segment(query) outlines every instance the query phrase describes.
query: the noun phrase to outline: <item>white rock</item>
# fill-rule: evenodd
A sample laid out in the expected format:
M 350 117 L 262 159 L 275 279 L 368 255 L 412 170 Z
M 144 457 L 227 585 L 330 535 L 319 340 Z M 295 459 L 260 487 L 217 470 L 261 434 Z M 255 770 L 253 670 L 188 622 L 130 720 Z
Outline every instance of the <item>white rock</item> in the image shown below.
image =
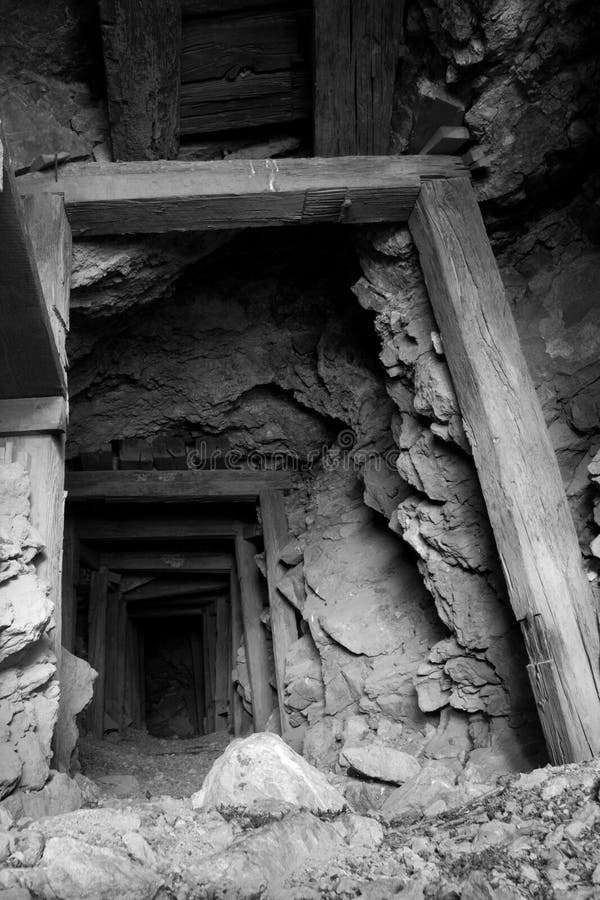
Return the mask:
M 420 773 L 420 764 L 413 756 L 400 750 L 374 742 L 353 747 L 345 746 L 341 754 L 347 765 L 364 775 L 394 784 L 401 784 Z
M 308 763 L 288 746 L 276 734 L 260 733 L 231 743 L 209 772 L 201 790 L 192 796 L 193 809 L 228 808 L 243 808 L 253 811 L 273 807 L 274 802 L 316 812 L 341 812 L 347 804 L 343 795 L 329 784 L 324 775 Z

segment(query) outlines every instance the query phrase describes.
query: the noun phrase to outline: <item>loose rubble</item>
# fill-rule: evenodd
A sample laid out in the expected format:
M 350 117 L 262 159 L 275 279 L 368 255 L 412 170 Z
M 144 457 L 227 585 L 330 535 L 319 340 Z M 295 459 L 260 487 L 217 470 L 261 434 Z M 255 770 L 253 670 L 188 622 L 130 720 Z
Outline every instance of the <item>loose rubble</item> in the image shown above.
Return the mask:
M 322 774 L 297 757 L 274 735 L 263 734 L 232 743 L 215 763 L 201 791 L 192 798 L 101 796 L 98 790 L 85 808 L 55 816 L 15 817 L 5 808 L 0 808 L 0 896 L 13 900 L 111 900 L 118 896 L 135 900 L 191 900 L 195 898 L 270 898 L 274 900 L 312 900 L 318 898 L 384 900 L 395 895 L 410 900 L 518 900 L 528 898 L 595 898 L 600 896 L 600 762 L 534 770 L 527 774 L 500 777 L 495 783 L 475 784 L 442 765 L 430 764 L 389 795 L 382 808 L 356 813 Z M 306 797 L 317 796 L 328 798 L 309 811 Z M 266 763 L 274 763 L 275 778 L 265 782 Z M 297 790 L 300 769 L 304 795 Z

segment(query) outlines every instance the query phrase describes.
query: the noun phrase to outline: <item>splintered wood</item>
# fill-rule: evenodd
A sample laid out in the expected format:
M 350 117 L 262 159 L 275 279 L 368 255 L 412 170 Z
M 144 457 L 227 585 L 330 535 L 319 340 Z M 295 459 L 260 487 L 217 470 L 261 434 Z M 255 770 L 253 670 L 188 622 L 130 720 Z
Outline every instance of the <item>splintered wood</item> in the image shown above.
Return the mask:
M 530 657 L 531 681 L 552 759 L 556 764 L 588 759 L 600 752 L 600 702 L 599 635 L 591 589 L 584 573 L 579 545 L 556 458 L 520 345 L 515 325 L 472 187 L 467 178 L 424 183 L 409 225 L 419 251 L 423 271 L 473 453 L 515 615 L 521 624 Z

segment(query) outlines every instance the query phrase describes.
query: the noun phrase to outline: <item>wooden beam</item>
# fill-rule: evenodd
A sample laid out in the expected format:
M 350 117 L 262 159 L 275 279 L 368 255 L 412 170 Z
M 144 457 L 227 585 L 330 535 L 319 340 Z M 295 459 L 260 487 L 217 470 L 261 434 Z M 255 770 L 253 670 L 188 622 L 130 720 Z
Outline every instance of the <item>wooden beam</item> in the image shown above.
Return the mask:
M 203 134 L 274 123 L 290 122 L 306 118 L 311 108 L 310 93 L 310 84 L 307 72 L 286 71 L 246 75 L 231 82 L 226 79 L 219 81 L 207 81 L 181 85 L 181 135 Z
M 25 218 L 32 244 L 50 323 L 63 370 L 67 368 L 66 337 L 70 321 L 70 294 L 72 259 L 72 242 L 71 231 L 62 196 L 54 194 L 26 197 L 23 201 Z
M 43 397 L 0 400 L 0 436 L 23 434 L 37 434 L 54 433 L 63 434 L 66 430 L 66 402 L 63 396 L 57 397 Z
M 260 505 L 263 528 L 267 573 L 267 577 L 275 669 L 282 735 L 284 737 L 291 726 L 284 706 L 285 686 L 285 663 L 288 650 L 299 637 L 294 608 L 275 587 L 283 574 L 283 568 L 279 561 L 281 550 L 290 540 L 283 498 L 280 492 L 268 490 L 260 493 Z
M 230 603 L 225 595 L 216 600 L 216 648 L 215 671 L 215 728 L 216 732 L 228 730 L 230 713 L 229 702 L 229 683 L 231 667 L 230 662 L 230 640 L 231 620 Z
M 230 574 L 231 633 L 231 643 L 230 666 L 232 670 L 236 664 L 238 650 L 242 641 L 243 629 L 240 593 L 240 583 L 235 563 Z M 242 734 L 243 712 L 243 706 L 242 699 L 231 678 L 231 695 L 230 700 L 232 716 L 233 733 L 237 738 Z
M 105 678 L 105 713 L 112 718 L 116 725 L 120 728 L 123 698 L 122 694 L 121 673 L 125 658 L 121 659 L 120 620 L 121 605 L 119 590 L 114 588 L 108 590 L 106 609 L 105 656 L 106 673 Z
M 206 609 L 202 617 L 203 627 L 203 659 L 205 690 L 206 732 L 211 733 L 215 731 L 215 658 L 216 636 L 216 614 L 214 609 Z
M 245 639 L 246 654 L 252 697 L 254 728 L 256 732 L 263 731 L 274 706 L 274 696 L 270 684 L 270 674 L 265 629 L 260 618 L 264 609 L 263 598 L 263 588 L 255 561 L 255 547 L 239 535 L 236 539 L 236 562 L 240 585 L 240 597 Z
M 91 500 L 102 500 L 128 502 L 193 502 L 213 502 L 217 501 L 238 502 L 251 502 L 256 500 L 261 490 L 271 486 L 283 490 L 291 485 L 290 474 L 283 472 L 235 471 L 229 470 L 191 471 L 161 471 L 139 472 L 124 471 L 70 472 L 65 476 L 69 502 L 87 502 Z
M 533 669 L 532 684 L 553 763 L 560 764 L 588 759 L 600 753 L 600 703 L 599 638 L 594 601 L 582 564 L 580 549 L 553 447 L 519 342 L 518 335 L 475 197 L 468 179 L 425 183 L 409 224 L 416 243 L 487 506 L 515 615 L 522 626 Z
M 392 105 L 396 68 L 399 59 L 403 28 L 404 0 L 314 0 L 314 153 L 326 157 L 385 154 L 389 152 Z
M 214 14 L 222 15 L 223 14 L 246 9 L 252 9 L 264 7 L 285 7 L 289 5 L 289 0 L 182 0 L 182 14 L 184 18 L 189 18 Z M 295 5 L 309 8 L 305 0 L 299 0 Z
M 193 629 L 190 633 L 190 649 L 192 661 L 192 667 L 194 686 L 195 709 L 197 726 L 197 730 L 200 735 L 204 734 L 204 721 L 206 713 L 205 706 L 205 693 L 203 660 L 202 639 L 202 634 L 200 629 Z
M 227 589 L 228 583 L 226 579 L 213 578 L 207 579 L 192 578 L 188 580 L 169 578 L 154 579 L 151 583 L 132 590 L 123 595 L 127 602 L 132 603 L 154 599 L 166 599 L 192 595 L 213 594 Z
M 159 516 L 152 515 L 151 517 L 130 519 L 114 516 L 109 517 L 79 518 L 78 523 L 79 532 L 82 539 L 89 541 L 114 541 L 120 543 L 131 541 L 139 541 L 150 542 L 170 540 L 189 540 L 207 538 L 234 538 L 240 523 L 233 520 L 214 517 L 204 519 L 190 515 Z M 0 412 L 3 407 L 0 402 Z
M 411 213 L 423 179 L 457 177 L 467 172 L 460 158 L 437 156 L 385 156 L 326 159 L 232 160 L 201 162 L 159 162 L 108 164 L 74 164 L 56 179 L 41 174 L 21 176 L 17 182 L 23 195 L 40 192 L 61 193 L 74 234 L 81 235 L 220 229 L 328 222 L 355 224 L 366 222 L 405 222 Z
M 181 35 L 181 12 L 179 0 L 100 0 L 100 13 L 113 153 L 116 159 L 168 159 L 176 156 L 178 150 Z
M 76 588 L 79 572 L 79 541 L 76 522 L 72 517 L 67 517 L 64 524 L 63 553 L 62 580 L 61 586 L 62 594 L 62 644 L 69 652 L 74 653 L 75 645 L 77 617 L 77 599 Z
M 88 711 L 88 720 L 91 732 L 96 738 L 103 739 L 104 731 L 105 687 L 106 667 L 106 623 L 108 588 L 109 581 L 107 568 L 103 568 L 96 572 L 92 572 L 90 586 L 89 607 L 88 660 L 90 664 L 98 673 L 94 687 L 94 695 Z
M 100 554 L 100 564 L 118 572 L 155 573 L 169 573 L 174 574 L 197 573 L 228 574 L 232 565 L 232 555 L 225 553 L 203 553 L 185 552 L 179 553 L 123 551 L 110 551 Z
M 26 219 L 10 164 L 8 152 L 3 153 L 3 189 L 0 193 L 0 245 L 2 249 L 2 265 L 0 269 L 0 314 L 2 322 L 0 330 L 0 399 L 65 395 L 65 377 L 54 335 Z M 0 145 L 6 142 L 0 129 Z

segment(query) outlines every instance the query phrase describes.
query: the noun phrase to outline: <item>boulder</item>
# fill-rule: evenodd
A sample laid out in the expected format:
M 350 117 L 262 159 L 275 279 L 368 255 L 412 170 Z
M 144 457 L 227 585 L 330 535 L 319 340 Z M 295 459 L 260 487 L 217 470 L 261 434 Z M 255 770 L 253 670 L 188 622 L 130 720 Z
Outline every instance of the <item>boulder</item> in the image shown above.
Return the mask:
M 199 811 L 213 808 L 243 810 L 256 813 L 280 805 L 284 808 L 295 807 L 317 813 L 340 813 L 347 805 L 342 794 L 330 785 L 323 774 L 309 764 L 282 741 L 276 734 L 259 733 L 242 740 L 233 741 L 213 766 L 207 776 L 202 789 L 192 796 L 192 806 Z
M 55 763 L 61 771 L 69 771 L 72 754 L 76 746 L 78 738 L 78 731 L 76 723 L 76 716 L 85 709 L 93 697 L 93 686 L 97 673 L 86 661 L 75 656 L 63 647 L 61 656 L 60 675 L 61 695 L 57 723 L 54 736 L 55 746 Z
M 341 761 L 361 774 L 382 781 L 399 785 L 418 774 L 421 765 L 413 756 L 398 749 L 379 742 L 372 742 L 354 746 L 344 746 L 340 755 Z
M 390 822 L 404 817 L 408 815 L 423 815 L 432 804 L 440 800 L 445 802 L 453 795 L 457 793 L 456 785 L 456 774 L 450 769 L 441 765 L 433 764 L 425 767 L 414 777 L 392 792 L 382 805 L 381 814 L 384 820 Z

